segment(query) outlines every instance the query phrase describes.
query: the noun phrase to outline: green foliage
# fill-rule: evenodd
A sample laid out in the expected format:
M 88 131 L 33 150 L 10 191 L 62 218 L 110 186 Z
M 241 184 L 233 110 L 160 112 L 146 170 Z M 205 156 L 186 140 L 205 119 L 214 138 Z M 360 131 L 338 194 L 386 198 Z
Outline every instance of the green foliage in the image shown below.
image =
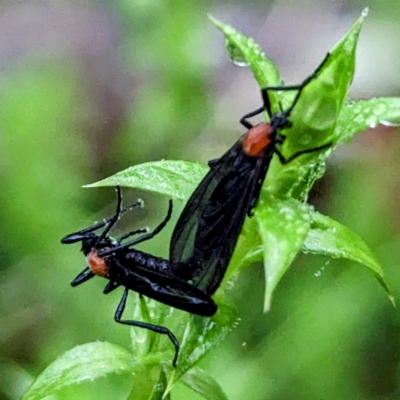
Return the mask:
M 67 352 L 53 363 L 44 371 L 40 375 L 31 386 L 22 398 L 22 400 L 37 400 L 42 399 L 62 387 L 105 376 L 110 373 L 125 373 L 134 372 L 134 360 L 128 351 L 118 346 L 108 343 L 96 342 L 78 346 Z
M 391 126 L 392 125 L 399 125 L 400 121 L 400 98 L 377 98 L 373 99 L 357 101 L 343 106 L 337 122 L 336 130 L 338 141 L 345 143 L 351 140 L 355 134 L 362 132 L 366 129 L 375 127 L 379 124 Z
M 343 104 L 353 78 L 356 46 L 364 14 L 332 51 L 318 77 L 307 86 L 290 118 L 293 126 L 283 132 L 287 138 L 282 150 L 286 156 L 307 148 L 313 148 L 325 143 L 332 143 L 332 149 L 303 156 L 284 166 L 274 159 L 253 218 L 247 220 L 233 256 L 225 281 L 239 270 L 255 261 L 264 260 L 266 283 L 264 309 L 269 309 L 275 289 L 299 252 L 309 253 L 355 261 L 372 271 L 389 296 L 391 295 L 380 266 L 363 240 L 356 234 L 332 219 L 318 213 L 304 202 L 313 184 L 323 174 L 325 162 L 336 144 L 349 141 L 353 136 L 368 127 L 379 123 L 400 121 L 400 99 L 377 99 L 349 104 Z M 180 381 L 208 400 L 227 399 L 225 394 L 214 379 L 196 366 L 201 359 L 224 340 L 237 321 L 237 313 L 221 290 L 215 295 L 219 308 L 217 314 L 209 319 L 190 315 L 142 300 L 137 303 L 133 318 L 167 326 L 181 339 L 181 350 L 177 369 L 171 367 L 172 352 L 171 343 L 161 336 L 145 330 L 132 329 L 132 349 L 128 351 L 107 343 L 90 343 L 70 350 L 48 367 L 35 381 L 25 394 L 24 400 L 41 398 L 65 386 L 115 373 L 133 373 L 133 388 L 129 398 L 142 399 L 168 399 L 172 387 Z M 117 185 L 145 190 L 165 195 L 176 200 L 186 201 L 207 170 L 206 166 L 180 161 L 158 161 L 133 166 L 101 181 L 87 186 L 94 187 Z M 233 28 L 211 17 L 216 25 L 225 35 L 230 53 L 237 63 L 249 65 L 260 87 L 281 84 L 277 68 L 265 56 L 258 45 Z M 290 103 L 294 93 L 279 93 L 271 92 L 273 111 Z
M 64 354 L 42 372 L 24 395 L 23 400 L 31 400 L 40 399 L 66 386 L 96 379 L 112 373 L 130 373 L 133 377 L 132 399 L 160 399 L 167 395 L 177 381 L 182 377 L 212 349 L 224 340 L 237 322 L 237 313 L 235 307 L 230 304 L 228 300 L 219 295 L 217 299 L 219 307 L 217 313 L 211 318 L 203 318 L 169 308 L 151 301 L 153 318 L 151 320 L 147 302 L 142 298 L 137 304 L 132 319 L 139 319 L 161 325 L 168 325 L 174 332 L 182 336 L 180 355 L 177 368 L 173 368 L 171 364 L 173 355 L 171 342 L 163 336 L 144 329 L 131 329 L 133 350 L 129 351 L 113 344 L 100 342 L 90 343 L 76 347 Z M 222 393 L 218 398 L 217 383 L 204 372 L 196 379 L 193 374 L 184 381 L 187 386 L 193 383 L 194 390 L 206 394 L 214 393 L 214 397 L 205 397 L 211 399 L 224 399 Z M 223 392 L 219 387 L 219 393 Z
M 225 393 L 221 389 L 217 382 L 210 376 L 206 372 L 199 368 L 195 367 L 185 374 L 182 378 L 183 383 L 199 394 L 204 398 L 208 400 L 227 400 Z
M 146 163 L 131 167 L 101 181 L 85 186 L 90 187 L 114 186 L 118 185 L 127 187 L 138 188 L 164 195 L 177 200 L 186 201 L 193 191 L 197 184 L 203 177 L 207 171 L 207 167 L 200 164 L 190 163 L 179 161 L 174 162 L 163 160 L 161 161 Z

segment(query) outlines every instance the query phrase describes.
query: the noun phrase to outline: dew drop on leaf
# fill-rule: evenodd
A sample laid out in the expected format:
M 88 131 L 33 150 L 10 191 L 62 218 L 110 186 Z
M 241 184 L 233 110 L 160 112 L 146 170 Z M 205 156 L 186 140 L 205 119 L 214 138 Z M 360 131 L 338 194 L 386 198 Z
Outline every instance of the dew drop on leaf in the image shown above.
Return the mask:
M 374 111 L 373 111 L 376 116 L 378 116 L 387 112 L 388 108 L 388 107 L 385 103 L 381 102 L 374 106 Z
M 378 118 L 374 115 L 370 115 L 366 120 L 366 124 L 371 128 L 375 128 L 378 124 L 379 122 Z
M 399 127 L 400 125 L 400 120 L 396 120 L 394 119 L 392 120 L 381 120 L 379 121 L 382 125 L 390 127 Z
M 364 18 L 368 16 L 369 10 L 369 8 L 367 7 L 365 8 L 364 8 L 361 14 Z
M 242 67 L 248 67 L 249 65 L 240 49 L 227 40 L 226 41 L 226 49 L 232 62 L 237 66 Z

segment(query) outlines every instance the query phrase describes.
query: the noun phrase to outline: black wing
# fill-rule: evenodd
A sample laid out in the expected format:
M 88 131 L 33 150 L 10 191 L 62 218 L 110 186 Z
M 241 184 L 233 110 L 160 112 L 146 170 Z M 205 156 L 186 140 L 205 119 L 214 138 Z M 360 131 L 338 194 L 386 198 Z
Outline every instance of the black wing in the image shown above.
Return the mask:
M 203 316 L 213 316 L 217 310 L 217 306 L 209 296 L 196 287 L 177 277 L 169 273 L 162 272 L 136 265 L 132 266 L 123 265 L 119 264 L 118 259 L 114 258 L 110 267 L 110 280 L 148 297 L 167 305 L 195 314 Z
M 217 290 L 225 273 L 232 255 L 246 216 L 257 201 L 272 155 L 271 149 L 266 149 L 260 157 L 248 157 L 243 152 L 240 140 L 218 160 L 212 162 L 211 169 L 196 189 L 186 205 L 179 218 L 172 235 L 170 250 L 170 259 L 174 273 L 186 280 L 191 280 L 196 287 L 211 295 Z

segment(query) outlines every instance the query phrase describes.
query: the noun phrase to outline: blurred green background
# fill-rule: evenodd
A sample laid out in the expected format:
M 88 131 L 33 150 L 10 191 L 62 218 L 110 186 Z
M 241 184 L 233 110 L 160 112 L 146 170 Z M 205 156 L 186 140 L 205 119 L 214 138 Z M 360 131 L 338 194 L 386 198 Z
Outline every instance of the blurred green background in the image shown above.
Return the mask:
M 0 27 L 0 263 L 0 398 L 16 400 L 35 377 L 61 354 L 79 344 L 102 339 L 128 347 L 130 333 L 112 320 L 121 292 L 101 295 L 105 282 L 98 279 L 72 290 L 69 283 L 86 265 L 78 246 L 60 246 L 60 238 L 112 213 L 115 193 L 112 189 L 81 189 L 81 185 L 94 182 L 133 164 L 165 158 L 205 162 L 222 154 L 242 133 L 239 117 L 260 105 L 259 91 L 249 70 L 234 66 L 225 54 L 223 37 L 205 16 L 208 12 L 255 38 L 279 67 L 286 82 L 297 82 L 306 77 L 352 24 L 366 5 L 372 9 L 361 34 L 355 80 L 351 93 L 354 99 L 400 95 L 400 1 L 255 1 L 122 0 L 118 2 L 64 1 L 1 2 Z M 270 313 L 262 314 L 264 284 L 261 264 L 245 269 L 229 292 L 238 306 L 242 321 L 223 344 L 201 364 L 220 384 L 231 399 L 399 399 L 400 318 L 369 271 L 355 264 L 304 255 L 297 260 L 277 290 Z M 325 177 L 318 182 L 309 200 L 320 210 L 358 233 L 374 251 L 383 267 L 398 304 L 400 291 L 400 218 L 398 201 L 400 194 L 400 143 L 397 128 L 379 127 L 358 136 L 351 144 L 339 147 L 331 158 Z M 59 391 L 52 399 L 123 399 L 129 392 L 130 376 L 114 376 Z M 147 207 L 131 216 L 129 227 L 153 226 L 165 215 L 167 199 L 152 194 L 125 190 L 125 199 L 145 198 Z M 172 224 L 166 231 L 142 248 L 166 257 Z M 173 399 L 200 399 L 186 388 L 176 388 Z M 175 220 L 182 205 L 175 205 Z

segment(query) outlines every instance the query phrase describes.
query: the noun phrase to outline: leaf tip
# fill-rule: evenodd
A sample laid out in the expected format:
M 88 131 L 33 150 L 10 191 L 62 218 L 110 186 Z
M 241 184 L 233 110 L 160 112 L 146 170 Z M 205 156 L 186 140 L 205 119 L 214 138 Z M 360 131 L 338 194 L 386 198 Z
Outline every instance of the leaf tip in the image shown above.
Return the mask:
M 264 306 L 263 311 L 264 313 L 268 313 L 270 311 L 271 307 L 271 294 L 267 292 L 265 295 L 264 302 Z
M 368 16 L 369 12 L 369 7 L 366 7 L 362 10 L 361 15 L 364 19 L 365 18 Z
M 207 13 L 207 17 L 208 17 L 210 21 L 214 22 L 215 20 L 215 19 L 211 13 Z
M 108 178 L 107 178 L 96 182 L 84 185 L 81 186 L 84 188 L 89 188 L 100 187 L 115 186 L 115 183 L 108 181 Z M 123 186 L 122 184 L 121 186 Z
M 176 371 L 175 369 L 174 369 L 165 389 L 163 394 L 162 396 L 162 400 L 166 399 L 169 394 L 171 391 L 174 385 L 176 378 L 175 379 Z
M 212 23 L 219 29 L 221 30 L 223 25 L 223 23 L 212 15 L 211 13 L 208 13 L 207 16 Z
M 97 183 L 92 183 L 90 184 L 83 185 L 80 187 L 85 188 L 92 188 L 97 186 Z

